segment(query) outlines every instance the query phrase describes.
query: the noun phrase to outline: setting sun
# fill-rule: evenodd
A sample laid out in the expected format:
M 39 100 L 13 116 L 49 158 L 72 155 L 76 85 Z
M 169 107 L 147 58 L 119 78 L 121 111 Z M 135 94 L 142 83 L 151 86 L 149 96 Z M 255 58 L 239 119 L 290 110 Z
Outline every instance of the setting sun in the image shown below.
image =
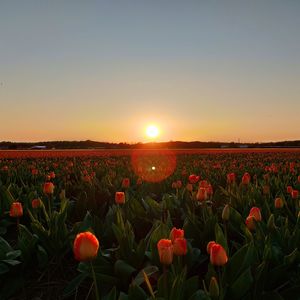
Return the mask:
M 146 130 L 146 133 L 148 137 L 153 138 L 157 137 L 159 134 L 159 130 L 157 126 L 153 125 L 149 125 Z

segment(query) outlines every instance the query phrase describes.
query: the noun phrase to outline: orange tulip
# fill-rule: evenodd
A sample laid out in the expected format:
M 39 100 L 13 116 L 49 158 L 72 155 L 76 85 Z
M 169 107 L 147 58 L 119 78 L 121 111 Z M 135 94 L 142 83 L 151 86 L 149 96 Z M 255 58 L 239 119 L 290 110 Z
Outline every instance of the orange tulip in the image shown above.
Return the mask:
M 174 242 L 174 240 L 178 238 L 184 238 L 184 230 L 182 229 L 178 229 L 174 227 L 173 227 L 170 233 L 170 237 L 169 237 L 171 240 L 173 244 Z
M 262 218 L 260 210 L 258 207 L 252 207 L 250 211 L 249 216 L 253 216 L 257 222 L 262 220 Z
M 19 202 L 13 202 L 11 205 L 10 212 L 10 216 L 13 217 L 18 218 L 22 216 L 23 216 L 23 211 L 22 204 Z
M 187 242 L 185 238 L 176 238 L 173 243 L 173 253 L 177 256 L 182 256 L 187 254 Z
M 161 264 L 168 265 L 172 264 L 173 258 L 173 248 L 172 241 L 168 239 L 162 239 L 157 243 L 157 247 Z
M 249 215 L 246 219 L 245 223 L 248 229 L 252 231 L 255 230 L 256 224 L 256 220 L 254 216 Z
M 203 187 L 200 187 L 198 190 L 196 197 L 197 200 L 200 201 L 204 201 L 208 199 L 207 189 Z
M 274 204 L 275 208 L 277 208 L 278 209 L 283 207 L 284 205 L 284 204 L 283 200 L 279 197 L 275 199 Z
M 228 258 L 225 249 L 219 244 L 216 243 L 212 245 L 210 251 L 210 260 L 211 264 L 218 266 L 222 266 L 226 264 L 228 260 Z
M 98 252 L 99 246 L 99 242 L 95 235 L 90 232 L 88 232 L 78 233 L 74 241 L 73 248 L 74 256 L 76 260 L 81 261 L 87 261 L 92 259 L 96 257 Z
M 123 192 L 116 192 L 115 195 L 115 203 L 120 204 L 124 204 L 125 202 L 125 193 Z
M 45 182 L 43 188 L 43 192 L 46 194 L 53 194 L 54 190 L 54 184 L 51 182 Z

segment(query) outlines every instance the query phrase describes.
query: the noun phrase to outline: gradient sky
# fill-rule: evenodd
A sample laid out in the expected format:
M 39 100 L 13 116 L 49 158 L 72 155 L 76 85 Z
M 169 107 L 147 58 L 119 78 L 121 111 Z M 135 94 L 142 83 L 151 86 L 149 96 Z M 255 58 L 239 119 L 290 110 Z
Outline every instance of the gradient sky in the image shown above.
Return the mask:
M 300 139 L 300 0 L 238 0 L 200 1 L 153 0 L 85 1 L 0 0 L 0 140 L 23 141 L 67 140 L 91 140 L 121 142 L 133 142 L 146 141 L 144 130 L 147 124 L 156 123 L 161 129 L 160 140 L 212 140 L 235 141 L 239 139 L 243 142 Z

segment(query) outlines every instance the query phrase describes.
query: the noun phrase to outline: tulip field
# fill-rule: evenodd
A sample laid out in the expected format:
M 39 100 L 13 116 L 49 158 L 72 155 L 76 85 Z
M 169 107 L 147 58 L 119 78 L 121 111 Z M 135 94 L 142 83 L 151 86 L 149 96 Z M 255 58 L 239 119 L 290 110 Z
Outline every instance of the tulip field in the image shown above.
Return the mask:
M 300 149 L 221 149 L 217 150 L 144 150 L 4 151 L 0 152 L 0 300 L 17 300 L 61 299 L 148 300 L 271 299 L 300 299 Z

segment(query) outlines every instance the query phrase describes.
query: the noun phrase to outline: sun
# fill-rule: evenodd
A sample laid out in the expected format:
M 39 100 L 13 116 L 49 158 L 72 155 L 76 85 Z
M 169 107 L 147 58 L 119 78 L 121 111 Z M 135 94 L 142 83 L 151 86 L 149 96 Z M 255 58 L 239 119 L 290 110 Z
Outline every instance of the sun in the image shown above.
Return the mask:
M 149 138 L 156 138 L 159 134 L 159 130 L 157 126 L 153 125 L 149 125 L 146 129 L 146 133 Z

